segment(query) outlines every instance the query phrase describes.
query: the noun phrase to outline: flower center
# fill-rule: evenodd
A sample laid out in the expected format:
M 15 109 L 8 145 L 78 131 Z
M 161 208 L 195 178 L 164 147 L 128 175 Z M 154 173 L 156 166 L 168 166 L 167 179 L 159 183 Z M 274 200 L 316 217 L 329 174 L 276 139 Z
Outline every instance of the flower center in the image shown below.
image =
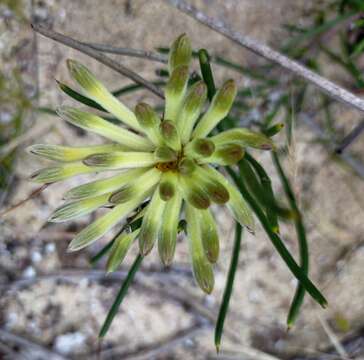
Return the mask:
M 177 158 L 177 160 L 169 162 L 160 162 L 155 165 L 156 168 L 162 172 L 173 171 L 177 171 L 178 168 L 178 164 L 179 160 Z

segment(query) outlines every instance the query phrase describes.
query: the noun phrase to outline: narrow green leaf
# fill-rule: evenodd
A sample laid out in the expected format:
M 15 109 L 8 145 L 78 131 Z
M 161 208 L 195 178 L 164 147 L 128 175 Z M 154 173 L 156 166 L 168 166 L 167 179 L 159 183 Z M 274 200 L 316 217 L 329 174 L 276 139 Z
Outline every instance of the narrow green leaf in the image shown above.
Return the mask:
M 207 86 L 208 90 L 208 98 L 210 102 L 211 102 L 216 90 L 211 67 L 210 62 L 210 57 L 206 49 L 200 49 L 198 52 L 200 67 L 203 79 Z
M 279 176 L 288 201 L 292 209 L 298 216 L 294 218 L 296 232 L 297 234 L 299 244 L 300 262 L 301 268 L 305 275 L 308 275 L 309 265 L 309 254 L 308 245 L 306 237 L 306 232 L 299 209 L 296 202 L 295 196 L 293 192 L 288 179 L 285 174 L 278 157 L 277 153 L 272 154 L 272 155 L 273 162 L 277 170 Z M 296 291 L 292 302 L 290 308 L 287 319 L 287 324 L 288 328 L 293 326 L 297 318 L 304 299 L 305 293 L 305 289 L 302 283 L 298 283 Z
M 232 252 L 230 265 L 226 282 L 222 300 L 220 307 L 216 324 L 215 329 L 215 345 L 217 352 L 219 352 L 225 319 L 229 306 L 229 304 L 233 288 L 234 281 L 237 268 L 240 250 L 242 234 L 242 228 L 240 224 L 236 222 L 235 233 L 235 237 L 234 246 Z
M 139 254 L 136 258 L 133 264 L 130 269 L 128 274 L 123 283 L 115 299 L 105 320 L 99 333 L 99 338 L 103 338 L 107 333 L 110 327 L 113 320 L 116 315 L 121 304 L 134 278 L 136 273 L 139 269 L 143 260 L 143 256 Z
M 247 190 L 246 186 L 242 180 L 233 170 L 229 169 L 227 170 L 239 188 L 246 201 L 247 201 L 259 219 L 263 227 L 270 239 L 273 245 L 276 249 L 292 273 L 301 283 L 314 300 L 318 303 L 324 308 L 327 306 L 327 301 L 325 298 L 317 288 L 305 274 L 301 268 L 298 265 L 284 244 L 279 236 L 271 230 L 270 224 L 267 219 L 264 213 L 258 204 L 255 200 Z
M 85 96 L 73 89 L 67 85 L 57 80 L 56 81 L 60 89 L 66 94 L 75 100 L 83 104 L 98 110 L 102 111 L 107 112 L 105 109 L 93 100 Z
M 278 205 L 275 199 L 272 187 L 272 183 L 270 178 L 264 169 L 259 162 L 252 157 L 249 153 L 246 153 L 245 159 L 249 162 L 254 169 L 259 178 L 262 188 L 261 197 L 258 196 L 258 199 L 264 206 L 267 218 L 271 225 L 272 231 L 279 233 L 278 215 L 282 215 L 287 213 L 287 209 L 284 209 Z

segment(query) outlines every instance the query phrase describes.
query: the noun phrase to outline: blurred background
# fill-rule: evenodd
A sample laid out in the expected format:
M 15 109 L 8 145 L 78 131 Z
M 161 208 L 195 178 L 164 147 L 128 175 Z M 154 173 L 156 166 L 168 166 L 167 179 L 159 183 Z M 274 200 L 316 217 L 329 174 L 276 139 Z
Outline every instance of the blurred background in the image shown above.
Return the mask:
M 234 234 L 234 223 L 224 210 L 215 209 L 221 237 L 221 256 L 215 268 L 216 284 L 212 295 L 206 296 L 195 286 L 190 268 L 186 242 L 180 237 L 173 266 L 164 269 L 155 251 L 146 259 L 105 339 L 99 344 L 97 334 L 137 251 L 128 256 L 118 272 L 105 276 L 105 260 L 91 266 L 89 260 L 110 237 L 78 253 L 65 253 L 68 243 L 95 215 L 71 223 L 47 224 L 47 218 L 62 201 L 62 194 L 68 189 L 83 182 L 85 178 L 76 178 L 52 185 L 25 203 L 0 216 L 0 359 L 263 359 L 359 359 L 364 357 L 364 284 L 363 275 L 364 253 L 364 134 L 342 150 L 343 138 L 363 120 L 363 114 L 328 97 L 317 89 L 204 27 L 161 0 L 78 0 L 0 0 L 0 213 L 27 197 L 39 188 L 27 180 L 32 172 L 46 165 L 46 161 L 31 156 L 23 150 L 32 143 L 53 143 L 79 146 L 103 141 L 61 121 L 53 112 L 58 105 L 76 103 L 59 90 L 55 80 L 72 85 L 66 69 L 66 58 L 77 59 L 89 67 L 112 90 L 121 89 L 120 99 L 133 108 L 137 102 L 144 101 L 159 105 L 159 99 L 145 90 L 130 90 L 131 81 L 88 57 L 31 31 L 30 22 L 42 24 L 81 41 L 150 50 L 167 47 L 175 37 L 184 32 L 190 37 L 195 49 L 207 48 L 213 57 L 213 70 L 218 86 L 224 79 L 234 78 L 240 88 L 232 113 L 237 125 L 258 129 L 262 123 L 285 122 L 285 129 L 275 139 L 283 150 L 282 162 L 303 215 L 311 254 L 311 277 L 329 300 L 329 308 L 323 311 L 307 296 L 296 325 L 287 333 L 285 320 L 296 283 L 258 223 L 256 235 L 244 234 L 230 310 L 226 321 L 221 354 L 217 356 L 214 349 L 213 332 L 229 266 Z M 362 0 L 254 0 L 193 0 L 189 2 L 208 14 L 229 23 L 237 31 L 269 44 L 360 96 L 364 93 L 364 6 Z M 109 55 L 147 79 L 162 85 L 166 81 L 164 65 L 143 59 Z M 254 153 L 272 178 L 277 199 L 285 203 L 282 187 L 269 154 Z M 293 223 L 283 222 L 281 230 L 283 239 L 295 255 L 298 247 Z M 198 71 L 198 60 L 193 67 Z

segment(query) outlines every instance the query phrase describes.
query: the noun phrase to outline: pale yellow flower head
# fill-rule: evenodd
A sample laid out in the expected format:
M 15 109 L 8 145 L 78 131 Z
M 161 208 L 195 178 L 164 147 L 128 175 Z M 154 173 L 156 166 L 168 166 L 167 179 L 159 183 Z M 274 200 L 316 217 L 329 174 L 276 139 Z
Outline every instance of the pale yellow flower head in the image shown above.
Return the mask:
M 123 104 L 83 65 L 73 60 L 67 61 L 71 76 L 79 85 L 85 95 L 121 122 L 116 125 L 95 114 L 71 107 L 60 107 L 57 112 L 62 119 L 76 126 L 99 135 L 109 141 L 103 145 L 92 145 L 85 147 L 73 147 L 41 144 L 30 146 L 29 151 L 54 161 L 55 165 L 41 170 L 32 175 L 33 182 L 52 183 L 80 174 L 93 173 L 114 170 L 116 175 L 80 185 L 70 190 L 64 196 L 67 202 L 51 215 L 49 222 L 69 221 L 90 213 L 102 207 L 110 207 L 109 211 L 81 231 L 69 244 L 69 251 L 79 250 L 98 240 L 142 205 L 146 205 L 140 215 L 142 219 L 140 227 L 133 231 L 121 233 L 115 240 L 107 264 L 107 271 L 115 271 L 134 242 L 138 238 L 140 253 L 144 256 L 150 252 L 156 243 L 162 263 L 169 265 L 173 260 L 180 220 L 185 218 L 187 225 L 187 235 L 195 278 L 201 289 L 208 293 L 212 292 L 214 283 L 213 266 L 219 255 L 219 241 L 215 221 L 210 209 L 212 205 L 227 206 L 235 220 L 253 232 L 254 224 L 252 213 L 238 189 L 218 170 L 219 166 L 236 164 L 244 155 L 246 146 L 266 150 L 273 148 L 272 141 L 264 135 L 240 128 L 218 133 L 213 135 L 212 131 L 229 112 L 237 92 L 234 80 L 227 80 L 216 93 L 211 103 L 207 106 L 207 86 L 202 80 L 189 85 L 189 67 L 192 56 L 191 43 L 186 35 L 182 35 L 172 44 L 168 64 L 170 76 L 165 88 L 165 103 L 164 112 L 161 117 L 149 104 L 137 103 L 133 111 Z

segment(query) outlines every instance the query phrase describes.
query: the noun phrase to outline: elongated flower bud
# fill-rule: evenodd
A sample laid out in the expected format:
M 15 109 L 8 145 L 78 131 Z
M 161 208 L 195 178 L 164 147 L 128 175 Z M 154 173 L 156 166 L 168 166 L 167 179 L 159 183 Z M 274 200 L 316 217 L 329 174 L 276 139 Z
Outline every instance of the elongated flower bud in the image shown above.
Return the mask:
M 224 204 L 229 201 L 230 196 L 228 191 L 224 185 L 215 177 L 210 175 L 211 174 L 199 166 L 196 171 L 192 174 L 192 178 L 201 185 L 201 186 L 206 192 L 211 201 L 218 204 Z
M 152 153 L 142 152 L 115 152 L 113 153 L 104 153 L 91 155 L 86 158 L 83 163 L 88 166 L 101 167 L 107 169 L 135 168 L 136 167 L 145 167 L 154 165 L 156 161 Z
M 51 183 L 67 179 L 76 175 L 91 173 L 97 171 L 95 168 L 84 165 L 82 162 L 73 162 L 71 163 L 63 164 L 63 165 L 44 168 L 35 172 L 30 176 L 30 180 L 35 182 L 42 183 Z
M 160 182 L 159 187 L 160 196 L 162 200 L 167 201 L 171 199 L 178 191 L 177 187 L 177 183 L 178 179 L 177 178 L 177 174 L 174 173 L 170 171 L 163 174 Z
M 28 147 L 27 149 L 30 153 L 47 158 L 53 160 L 61 162 L 72 162 L 84 159 L 86 157 L 92 154 L 119 151 L 125 150 L 124 146 L 117 144 L 110 144 L 90 146 L 80 147 L 73 147 L 63 146 L 48 144 L 38 144 Z
M 207 209 L 211 204 L 209 197 L 205 189 L 204 189 L 198 184 L 196 180 L 192 179 L 191 177 L 182 175 L 179 179 L 183 194 L 184 199 L 197 209 Z
M 152 108 L 152 107 L 145 103 L 139 103 L 135 108 L 135 113 L 138 121 L 140 125 L 144 130 L 147 135 L 153 144 L 157 145 L 161 143 L 161 139 L 160 135 L 159 130 L 160 119 L 156 112 Z
M 147 139 L 113 124 L 93 114 L 82 111 L 75 108 L 63 106 L 57 109 L 57 114 L 62 118 L 72 124 L 85 130 L 90 131 L 121 144 L 130 149 L 141 151 L 150 151 L 153 147 L 151 142 Z
M 179 217 L 180 212 L 182 203 L 182 197 L 180 193 L 176 192 L 175 196 L 167 201 L 164 211 L 163 217 L 163 221 L 158 240 L 158 251 L 163 264 L 167 266 L 171 264 L 174 256 L 177 237 Z
M 144 256 L 148 254 L 151 251 L 158 236 L 162 221 L 161 221 L 166 202 L 161 199 L 158 191 L 155 191 L 146 211 L 146 213 L 143 218 L 141 229 L 139 236 L 139 243 L 140 253 Z
M 252 211 L 247 204 L 238 189 L 229 182 L 224 176 L 214 169 L 205 165 L 204 168 L 212 177 L 215 177 L 225 186 L 229 193 L 229 200 L 226 205 L 230 210 L 234 217 L 237 222 L 246 227 L 249 232 L 254 233 L 255 226 Z
M 138 197 L 126 203 L 117 206 L 82 230 L 71 242 L 69 246 L 68 251 L 76 251 L 81 249 L 89 245 L 97 240 L 107 233 L 114 226 L 119 222 L 132 211 L 137 207 L 142 200 L 142 197 Z
M 153 168 L 143 173 L 144 174 L 139 177 L 125 186 L 111 194 L 109 198 L 109 202 L 115 204 L 125 203 L 125 202 L 129 201 L 133 198 L 148 191 L 157 185 L 161 178 L 161 172 L 154 168 Z
M 214 285 L 214 278 L 212 266 L 208 260 L 205 254 L 202 243 L 201 236 L 201 231 L 198 220 L 200 219 L 199 210 L 196 210 L 192 205 L 186 204 L 187 232 L 189 242 L 190 252 L 192 260 L 192 264 L 194 276 L 197 283 L 203 291 L 209 294 L 212 292 Z
M 237 129 L 233 129 L 222 132 L 217 135 L 212 137 L 211 139 L 215 144 L 217 146 L 227 144 L 234 143 L 243 147 L 250 147 L 257 148 L 263 150 L 270 150 L 274 149 L 274 144 L 272 140 L 264 134 L 255 132 L 248 129 L 242 128 Z
M 167 146 L 161 146 L 157 147 L 154 153 L 155 160 L 159 162 L 172 162 L 176 160 L 178 155 L 176 152 Z
M 174 122 L 176 121 L 178 112 L 181 107 L 184 97 L 186 93 L 188 80 L 189 75 L 187 66 L 179 66 L 173 71 L 169 79 L 165 88 L 165 118 L 170 120 Z
M 82 88 L 87 96 L 89 97 L 120 120 L 135 130 L 141 130 L 139 125 L 133 112 L 129 109 L 107 90 L 105 86 L 99 81 L 96 78 L 85 66 L 74 60 L 67 60 L 67 63 L 70 74 Z
M 201 237 L 203 246 L 207 259 L 212 263 L 216 263 L 218 259 L 219 255 L 219 242 L 218 233 L 216 227 L 216 223 L 210 210 L 206 209 L 207 210 L 200 210 L 200 219 Z
M 215 163 L 224 166 L 233 165 L 240 161 L 244 157 L 245 151 L 240 145 L 231 143 L 233 144 L 228 144 L 220 145 L 210 157 L 202 159 L 203 162 Z
M 118 175 L 103 179 L 98 180 L 81 185 L 74 188 L 65 193 L 64 198 L 67 200 L 74 200 L 87 198 L 104 194 L 112 192 L 122 187 L 138 178 L 145 173 L 145 168 L 137 168 L 135 169 L 131 169 L 122 173 Z
M 116 271 L 124 259 L 133 242 L 139 234 L 140 228 L 130 233 L 123 232 L 116 238 L 112 247 L 110 251 L 110 254 L 106 265 L 106 269 L 108 273 Z
M 181 141 L 176 125 L 172 122 L 168 120 L 165 120 L 161 122 L 160 127 L 160 132 L 163 140 L 166 144 L 168 146 L 172 149 L 178 152 L 181 148 Z
M 190 175 L 195 171 L 197 166 L 194 160 L 187 158 L 185 158 L 181 160 L 179 164 L 179 172 L 183 175 Z
M 188 143 L 185 147 L 185 154 L 186 156 L 190 156 L 194 158 L 208 157 L 212 155 L 215 150 L 215 146 L 213 142 L 211 140 L 207 139 L 194 139 L 194 140 Z
M 223 85 L 217 92 L 214 97 L 207 112 L 203 116 L 196 127 L 192 135 L 194 138 L 199 137 L 204 137 L 210 133 L 216 126 L 229 112 L 236 95 L 237 89 L 235 82 L 232 80 L 227 80 Z
M 179 66 L 188 66 L 191 60 L 192 54 L 192 49 L 190 41 L 186 34 L 182 34 L 174 41 L 170 49 L 168 65 L 169 69 L 169 73 L 172 74 L 173 70 Z
M 103 195 L 94 197 L 76 201 L 68 203 L 56 209 L 48 220 L 50 222 L 62 222 L 72 220 L 90 213 L 102 206 L 108 203 L 108 199 L 109 195 L 105 194 Z
M 185 144 L 189 139 L 193 128 L 201 112 L 206 100 L 207 96 L 207 87 L 203 81 L 199 81 L 192 85 L 187 94 L 183 104 L 179 115 L 177 120 L 177 124 L 181 138 L 182 143 Z

